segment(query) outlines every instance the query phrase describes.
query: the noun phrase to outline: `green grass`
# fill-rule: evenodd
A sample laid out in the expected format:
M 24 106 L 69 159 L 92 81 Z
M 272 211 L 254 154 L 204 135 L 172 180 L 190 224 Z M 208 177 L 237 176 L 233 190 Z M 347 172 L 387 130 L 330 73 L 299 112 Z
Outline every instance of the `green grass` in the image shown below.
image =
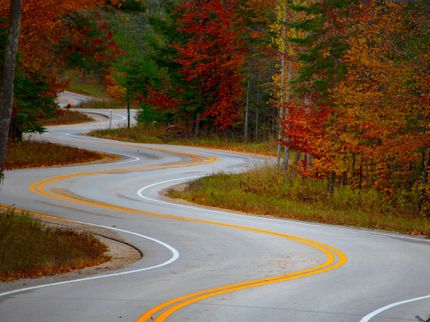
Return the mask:
M 106 94 L 105 88 L 101 80 L 96 77 L 92 75 L 87 75 L 84 77 L 82 76 L 80 71 L 76 70 L 68 70 L 63 77 L 69 81 L 68 90 L 74 92 L 92 96 L 104 98 L 107 97 L 107 92 Z
M 246 143 L 236 140 L 227 140 L 223 138 L 215 136 L 198 138 L 179 138 L 171 134 L 162 127 L 147 127 L 140 125 L 129 129 L 122 128 L 92 131 L 89 135 L 97 137 L 105 138 L 124 141 L 143 143 L 155 143 L 172 144 L 196 146 L 228 150 L 240 152 L 251 153 L 273 156 L 276 155 L 276 141 L 272 140 L 261 142 L 254 142 Z
M 90 136 L 92 136 L 123 141 L 143 143 L 166 143 L 161 134 L 162 132 L 155 128 L 149 128 L 145 129 L 141 127 L 133 127 L 129 129 L 127 128 L 106 129 L 100 130 L 96 130 L 89 133 Z
M 105 156 L 99 153 L 46 142 L 30 141 L 22 141 L 9 144 L 6 159 L 5 169 L 13 169 L 33 167 L 48 166 L 72 164 L 84 162 L 89 162 L 103 159 Z
M 183 191 L 170 190 L 168 194 L 173 198 L 181 198 L 195 203 L 253 213 L 314 222 L 379 229 L 417 235 L 430 236 L 430 217 L 412 215 L 412 205 L 396 201 L 385 200 L 383 195 L 376 190 L 362 191 L 345 187 L 336 189 L 332 197 L 328 196 L 326 182 L 308 179 L 300 179 L 286 178 L 279 170 L 273 167 L 265 167 L 240 174 L 219 174 L 201 179 L 192 183 Z
M 110 259 L 105 254 L 107 247 L 88 233 L 80 233 L 67 229 L 54 228 L 43 223 L 39 220 L 33 218 L 27 213 L 17 211 L 13 209 L 2 209 L 0 213 L 0 280 L 4 281 L 20 278 L 28 278 L 65 272 L 102 263 Z
M 119 109 L 126 108 L 126 103 L 125 103 L 121 101 L 108 99 L 103 99 L 101 100 L 94 100 L 82 103 L 77 106 L 73 106 L 76 108 L 101 109 Z
M 98 86 L 99 85 L 95 85 L 80 83 L 69 84 L 68 90 L 72 91 L 73 92 L 92 96 L 97 97 L 104 97 L 107 95 L 106 94 L 103 88 Z
M 56 125 L 70 124 L 74 124 L 94 121 L 95 120 L 91 118 L 85 114 L 75 111 L 66 110 L 62 109 L 57 109 L 55 115 L 52 117 L 39 120 L 41 124 L 45 126 Z

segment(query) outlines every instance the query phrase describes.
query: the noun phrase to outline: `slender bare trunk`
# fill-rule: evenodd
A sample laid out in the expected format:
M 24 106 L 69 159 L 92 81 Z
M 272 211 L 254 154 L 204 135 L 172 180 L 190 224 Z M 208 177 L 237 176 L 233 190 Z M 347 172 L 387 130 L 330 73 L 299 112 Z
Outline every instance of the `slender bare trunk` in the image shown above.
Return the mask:
M 284 116 L 284 99 L 285 77 L 285 48 L 286 26 L 286 19 L 287 18 L 283 17 L 283 21 L 282 32 L 281 37 L 283 42 L 281 52 L 281 78 L 280 91 L 279 112 L 278 135 L 277 158 L 277 165 L 280 166 L 281 156 L 281 150 L 282 128 L 282 123 Z
M 336 175 L 334 171 L 331 171 L 329 175 L 328 190 L 329 197 L 330 196 L 332 196 L 334 191 L 335 183 L 336 179 Z
M 298 165 L 299 162 L 301 157 L 301 153 L 299 151 L 295 151 L 294 159 L 293 170 L 291 174 L 291 177 L 295 177 L 296 175 L 296 173 Z
M 424 164 L 422 171 L 422 183 L 424 184 L 428 183 L 428 173 L 430 165 L 430 148 L 429 146 L 423 156 Z
M 260 95 L 260 85 L 261 75 L 259 72 L 258 76 L 257 87 L 256 108 L 256 112 L 255 125 L 255 141 L 258 141 L 259 131 L 259 113 Z
M 288 102 L 290 99 L 290 87 L 292 76 L 292 66 L 290 61 L 288 64 L 287 71 L 287 75 L 288 79 L 287 84 L 287 88 L 285 98 Z M 283 167 L 284 171 L 288 171 L 288 170 L 290 162 L 289 150 L 290 152 L 289 146 L 286 146 L 284 152 L 284 156 Z M 289 111 L 287 107 L 284 107 L 284 117 L 288 115 Z M 288 137 L 284 139 L 288 141 Z
M 127 87 L 126 91 L 127 105 L 127 128 L 130 128 L 130 92 L 128 86 Z
M 421 162 L 422 172 L 421 182 L 423 186 L 420 190 L 419 192 L 420 196 L 417 199 L 415 203 L 415 213 L 418 214 L 420 213 L 422 207 L 422 203 L 426 197 L 425 187 L 424 187 L 428 182 L 428 172 L 430 165 L 430 147 L 426 148 L 428 149 L 423 150 Z
M 359 183 L 358 185 L 359 189 L 362 189 L 362 181 L 363 177 L 362 179 L 363 165 L 362 158 L 360 158 L 359 176 Z
M 370 184 L 369 169 L 369 162 L 368 158 L 366 158 L 365 165 L 365 175 L 366 189 L 369 189 Z
M 246 97 L 245 113 L 244 130 L 244 141 L 245 143 L 249 141 L 249 106 L 250 96 L 251 78 L 250 71 L 248 74 L 247 88 Z
M 343 172 L 341 178 L 341 187 L 345 187 L 347 184 L 347 173 L 345 172 Z
M 200 134 L 200 113 L 197 113 L 197 118 L 195 124 L 195 129 L 194 134 L 196 138 L 198 138 Z
M 0 180 L 2 178 L 5 162 L 5 158 L 7 149 L 8 137 L 12 111 L 13 101 L 13 95 L 16 61 L 18 46 L 21 17 L 22 0 L 11 0 L 11 4 L 9 24 L 9 33 L 5 49 L 4 60 L 3 74 L 0 92 Z

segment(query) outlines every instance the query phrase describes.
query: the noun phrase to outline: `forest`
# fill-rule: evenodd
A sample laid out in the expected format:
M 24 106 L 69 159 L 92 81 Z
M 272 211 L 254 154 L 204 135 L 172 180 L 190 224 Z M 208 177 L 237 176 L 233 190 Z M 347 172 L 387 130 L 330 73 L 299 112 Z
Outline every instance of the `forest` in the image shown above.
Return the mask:
M 45 131 L 40 121 L 56 112 L 56 95 L 69 87 L 68 71 L 76 70 L 83 79 L 89 75 L 98 79 L 109 96 L 139 110 L 139 126 L 173 129 L 179 138 L 212 137 L 245 142 L 275 141 L 277 145 L 277 164 L 285 175 L 321 181 L 326 184 L 328 197 L 338 187 L 347 187 L 359 191 L 377 191 L 386 200 L 417 216 L 430 216 L 430 3 L 425 1 L 363 0 L 85 0 L 44 1 L 28 0 L 23 2 L 23 9 L 11 127 L 9 133 L 10 140 L 21 140 L 23 133 Z M 4 52 L 10 1 L 0 0 L 0 54 Z

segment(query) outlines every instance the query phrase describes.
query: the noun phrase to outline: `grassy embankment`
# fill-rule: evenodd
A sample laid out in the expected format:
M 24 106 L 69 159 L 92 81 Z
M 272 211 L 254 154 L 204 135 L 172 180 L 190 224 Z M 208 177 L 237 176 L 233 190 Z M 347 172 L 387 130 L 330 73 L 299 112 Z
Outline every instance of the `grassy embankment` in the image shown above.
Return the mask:
M 74 106 L 74 108 L 78 108 L 97 109 L 121 109 L 126 108 L 126 103 L 123 102 L 118 100 L 106 99 L 102 99 L 100 100 L 94 100 L 86 102 L 84 102 L 76 106 Z
M 69 80 L 68 90 L 78 93 L 92 96 L 100 98 L 108 98 L 104 87 L 102 81 L 95 76 L 90 74 L 84 76 L 81 71 L 77 70 L 67 70 L 63 78 Z
M 123 108 L 127 105 L 125 103 L 119 100 L 115 100 L 111 99 L 107 93 L 104 85 L 102 81 L 94 75 L 88 74 L 83 77 L 81 71 L 73 70 L 69 70 L 65 72 L 64 78 L 69 81 L 68 91 L 91 96 L 97 99 L 85 102 L 73 107 L 81 108 L 102 109 L 114 109 Z
M 272 156 L 276 155 L 276 144 L 275 140 L 268 140 L 270 141 L 243 143 L 237 140 L 227 140 L 223 138 L 215 136 L 204 138 L 179 138 L 168 134 L 164 128 L 160 127 L 151 127 L 137 126 L 130 129 L 123 128 L 100 130 L 93 131 L 88 135 L 104 138 L 125 141 L 143 143 L 175 144 L 206 147 L 212 148 L 222 149 L 239 152 L 254 153 L 264 155 Z
M 413 216 L 413 205 L 405 204 L 400 197 L 392 201 L 385 200 L 383 195 L 375 190 L 362 191 L 348 187 L 335 189 L 333 196 L 328 198 L 326 182 L 297 178 L 287 178 L 277 169 L 270 166 L 240 174 L 220 174 L 204 178 L 192 183 L 183 191 L 170 190 L 168 195 L 173 198 L 179 198 L 200 204 L 271 216 L 324 223 L 378 229 L 416 235 L 430 236 L 430 218 Z
M 75 124 L 89 122 L 94 121 L 95 120 L 85 114 L 75 111 L 66 110 L 62 109 L 58 109 L 57 108 L 56 113 L 53 117 L 39 120 L 41 125 L 45 126 L 60 125 L 71 124 Z
M 105 155 L 95 152 L 60 145 L 51 143 L 34 141 L 24 141 L 12 143 L 8 146 L 8 150 L 6 158 L 6 169 L 10 170 L 14 169 L 45 166 L 63 165 L 95 161 L 107 158 Z M 112 155 L 112 161 L 114 158 Z
M 77 232 L 69 229 L 59 228 L 47 225 L 37 219 L 32 218 L 28 213 L 20 212 L 13 209 L 0 209 L 0 281 L 14 280 L 20 278 L 28 278 L 67 272 L 76 269 L 97 265 L 107 261 L 109 257 L 105 255 L 107 247 L 97 239 L 90 234 Z

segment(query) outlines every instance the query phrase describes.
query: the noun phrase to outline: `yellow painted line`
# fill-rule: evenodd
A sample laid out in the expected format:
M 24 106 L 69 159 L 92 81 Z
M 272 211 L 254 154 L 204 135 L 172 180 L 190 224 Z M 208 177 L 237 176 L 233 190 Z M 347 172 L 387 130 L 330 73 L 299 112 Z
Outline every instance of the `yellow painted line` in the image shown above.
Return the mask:
M 272 234 L 273 232 L 257 230 L 260 233 L 278 236 L 302 243 L 319 250 L 327 256 L 327 260 L 323 264 L 307 269 L 287 274 L 234 284 L 223 286 L 194 293 L 173 299 L 157 306 L 148 311 L 137 320 L 138 322 L 155 321 L 161 322 L 166 320 L 170 315 L 183 308 L 197 302 L 213 297 L 242 290 L 286 281 L 310 276 L 333 270 L 345 264 L 347 260 L 345 255 L 338 250 L 330 246 L 317 242 L 308 239 L 298 238 L 289 235 L 276 233 Z M 153 317 L 162 311 L 162 313 L 153 321 Z M 235 228 L 256 231 L 253 229 L 247 229 L 247 227 Z M 164 308 L 169 308 L 163 312 Z
M 204 224 L 241 230 L 278 237 L 301 243 L 318 250 L 324 254 L 327 258 L 325 262 L 319 265 L 303 270 L 282 275 L 227 285 L 194 293 L 173 299 L 157 306 L 153 308 L 140 317 L 137 321 L 142 322 L 153 320 L 154 315 L 159 314 L 155 321 L 161 322 L 177 311 L 189 305 L 208 298 L 245 289 L 311 276 L 333 270 L 345 264 L 347 259 L 344 253 L 337 249 L 328 245 L 308 239 L 286 234 L 260 229 L 238 225 L 206 220 L 150 212 L 119 206 L 75 196 L 58 189 L 50 191 L 45 190 L 47 185 L 73 178 L 114 173 L 123 173 L 135 171 L 147 171 L 157 169 L 184 167 L 207 164 L 217 161 L 217 157 L 210 157 L 205 160 L 178 164 L 154 166 L 143 168 L 133 168 L 117 169 L 69 174 L 41 180 L 30 185 L 29 188 L 34 193 L 53 199 L 83 205 L 102 208 L 112 210 L 168 219 Z M 174 153 L 188 156 L 194 159 L 202 159 L 200 155 L 156 148 L 148 148 L 150 149 L 163 152 Z

